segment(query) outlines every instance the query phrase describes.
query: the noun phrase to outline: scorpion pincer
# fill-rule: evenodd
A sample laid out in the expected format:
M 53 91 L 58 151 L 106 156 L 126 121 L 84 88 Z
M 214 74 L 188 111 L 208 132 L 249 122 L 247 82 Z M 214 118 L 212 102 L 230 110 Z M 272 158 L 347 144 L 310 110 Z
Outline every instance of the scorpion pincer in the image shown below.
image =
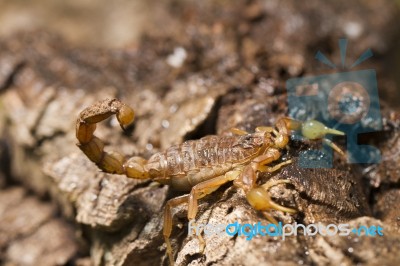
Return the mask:
M 176 190 L 190 191 L 190 193 L 169 200 L 166 204 L 164 211 L 164 224 L 163 233 L 167 247 L 167 252 L 171 265 L 174 264 L 172 249 L 169 238 L 172 230 L 172 218 L 171 209 L 176 206 L 188 202 L 188 211 L 187 216 L 189 220 L 195 219 L 198 209 L 198 200 L 216 190 L 222 185 L 230 181 L 237 187 L 243 190 L 250 205 L 257 210 L 261 211 L 266 218 L 276 223 L 276 220 L 268 213 L 271 209 L 294 214 L 296 210 L 279 205 L 270 198 L 268 190 L 275 185 L 289 182 L 286 180 L 269 181 L 261 186 L 257 185 L 257 172 L 275 172 L 285 165 L 290 164 L 291 160 L 284 161 L 271 166 L 269 165 L 281 158 L 281 150 L 288 145 L 290 130 L 301 130 L 305 138 L 312 139 L 321 139 L 327 134 L 343 135 L 343 132 L 328 128 L 318 121 L 312 120 L 303 123 L 286 117 L 278 119 L 275 127 L 257 127 L 254 133 L 250 133 L 237 129 L 232 129 L 233 136 L 207 136 L 197 140 L 190 140 L 152 155 L 148 160 L 137 156 L 127 159 L 121 154 L 114 152 L 105 152 L 103 142 L 93 134 L 96 128 L 95 124 L 115 114 L 122 129 L 134 121 L 134 111 L 128 106 L 116 99 L 107 99 L 96 103 L 81 112 L 76 125 L 76 136 L 79 142 L 78 146 L 90 160 L 106 173 L 122 174 L 135 179 L 151 179 L 163 184 L 167 184 Z M 343 155 L 345 154 L 335 144 L 324 139 L 330 146 Z M 204 250 L 204 241 L 199 234 L 200 249 Z

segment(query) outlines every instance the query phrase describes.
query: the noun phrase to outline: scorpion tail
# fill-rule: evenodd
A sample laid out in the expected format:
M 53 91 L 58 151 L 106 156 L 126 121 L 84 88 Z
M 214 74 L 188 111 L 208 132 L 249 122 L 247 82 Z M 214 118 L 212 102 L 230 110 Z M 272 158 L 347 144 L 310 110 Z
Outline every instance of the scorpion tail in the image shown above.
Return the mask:
M 107 99 L 96 103 L 81 112 L 76 124 L 76 136 L 79 142 L 78 146 L 90 160 L 97 164 L 99 168 L 108 173 L 121 174 L 125 174 L 129 177 L 136 178 L 147 178 L 148 176 L 143 167 L 145 160 L 139 157 L 134 157 L 127 161 L 125 159 L 122 155 L 116 152 L 104 152 L 104 142 L 93 134 L 96 128 L 96 124 L 115 114 L 122 129 L 133 122 L 134 118 L 134 111 L 129 107 L 116 99 Z

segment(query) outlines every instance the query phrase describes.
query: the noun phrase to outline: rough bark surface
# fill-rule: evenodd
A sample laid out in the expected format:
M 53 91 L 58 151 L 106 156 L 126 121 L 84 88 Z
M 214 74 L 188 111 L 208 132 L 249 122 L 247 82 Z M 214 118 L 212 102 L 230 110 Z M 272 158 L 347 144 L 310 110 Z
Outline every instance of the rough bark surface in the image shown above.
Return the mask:
M 114 50 L 71 46 L 58 36 L 42 31 L 17 33 L 0 41 L 0 263 L 13 265 L 168 265 L 162 233 L 164 203 L 169 199 L 181 194 L 154 182 L 133 180 L 121 176 L 102 173 L 76 147 L 75 122 L 81 110 L 99 100 L 116 97 L 136 109 L 136 122 L 123 133 L 114 117 L 98 125 L 96 135 L 106 141 L 108 150 L 115 149 L 128 156 L 138 155 L 147 158 L 155 152 L 189 139 L 195 139 L 210 134 L 228 134 L 231 127 L 252 131 L 259 125 L 271 125 L 287 112 L 285 82 L 288 78 L 321 73 L 321 67 L 312 61 L 317 50 L 324 50 L 333 59 L 341 60 L 336 40 L 344 35 L 350 38 L 347 61 L 353 61 L 368 47 L 379 55 L 365 64 L 378 71 L 384 131 L 366 137 L 366 142 L 372 143 L 381 150 L 383 161 L 376 165 L 349 165 L 336 154 L 333 169 L 304 169 L 295 164 L 300 151 L 318 144 L 292 140 L 282 157 L 294 159 L 294 163 L 275 174 L 261 174 L 260 183 L 273 179 L 289 179 L 290 185 L 272 187 L 271 196 L 280 203 L 300 210 L 295 216 L 273 211 L 275 218 L 288 223 L 348 223 L 352 226 L 365 225 L 383 226 L 383 237 L 349 236 L 295 236 L 284 239 L 277 237 L 256 237 L 249 241 L 245 237 L 207 236 L 204 253 L 199 253 L 198 239 L 187 235 L 186 204 L 176 208 L 171 239 L 177 265 L 356 265 L 398 265 L 400 261 L 400 210 L 394 207 L 400 204 L 399 139 L 400 114 L 393 104 L 399 95 L 395 84 L 379 59 L 390 53 L 396 34 L 399 11 L 394 1 L 375 1 L 308 1 L 304 3 L 293 1 L 231 1 L 169 2 L 168 11 L 153 19 L 166 27 L 154 28 L 142 37 L 135 48 Z M 197 223 L 269 223 L 262 215 L 250 207 L 241 191 L 229 185 L 225 185 L 200 201 Z M 347 23 L 355 23 L 357 31 L 347 32 Z M 338 145 L 344 147 L 344 139 L 337 138 Z

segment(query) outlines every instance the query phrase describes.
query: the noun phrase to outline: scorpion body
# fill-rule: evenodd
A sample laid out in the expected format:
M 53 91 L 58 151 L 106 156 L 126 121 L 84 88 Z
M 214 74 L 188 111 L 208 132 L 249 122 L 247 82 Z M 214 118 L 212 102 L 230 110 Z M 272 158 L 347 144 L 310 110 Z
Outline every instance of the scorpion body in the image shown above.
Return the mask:
M 266 137 L 264 131 L 240 136 L 237 135 L 220 137 L 216 136 L 210 136 L 204 137 L 198 140 L 190 140 L 180 144 L 172 146 L 165 151 L 157 153 L 150 157 L 144 168 L 154 180 L 164 184 L 169 184 L 174 190 L 189 191 L 194 186 L 211 178 L 222 175 L 236 168 L 240 168 L 256 157 L 264 152 L 268 143 L 272 143 L 272 138 Z
M 147 160 L 137 156 L 127 159 L 117 152 L 105 152 L 103 142 L 93 134 L 97 123 L 115 114 L 122 128 L 133 122 L 134 112 L 131 108 L 116 99 L 108 99 L 96 103 L 81 112 L 76 125 L 76 136 L 79 142 L 78 146 L 90 160 L 97 164 L 100 169 L 108 173 L 123 174 L 130 178 L 139 179 L 151 179 L 160 183 L 169 185 L 177 190 L 190 191 L 190 193 L 169 200 L 165 205 L 163 234 L 167 245 L 167 252 L 171 265 L 174 264 L 172 249 L 169 239 L 172 231 L 172 208 L 183 203 L 188 203 L 188 212 L 187 216 L 189 220 L 195 219 L 198 209 L 198 200 L 214 191 L 227 182 L 232 181 L 235 186 L 243 190 L 250 205 L 263 213 L 266 218 L 275 223 L 278 223 L 269 213 L 271 209 L 295 214 L 296 210 L 279 205 L 271 199 L 268 192 L 269 188 L 278 184 L 290 183 L 286 180 L 271 180 L 261 186 L 257 185 L 258 172 L 275 172 L 285 165 L 290 164 L 291 160 L 284 161 L 271 166 L 270 164 L 280 159 L 282 150 L 288 143 L 290 130 L 302 130 L 303 136 L 310 139 L 321 139 L 328 133 L 342 135 L 343 132 L 328 128 L 318 121 L 312 120 L 302 123 L 289 118 L 281 118 L 277 120 L 275 127 L 257 127 L 254 133 L 250 133 L 237 129 L 232 129 L 233 136 L 207 136 L 197 140 L 191 140 L 171 147 L 162 152 L 156 153 Z M 327 140 L 327 144 L 343 155 L 345 154 L 333 143 Z M 195 234 L 199 237 L 201 251 L 204 249 L 204 242 L 200 234 Z

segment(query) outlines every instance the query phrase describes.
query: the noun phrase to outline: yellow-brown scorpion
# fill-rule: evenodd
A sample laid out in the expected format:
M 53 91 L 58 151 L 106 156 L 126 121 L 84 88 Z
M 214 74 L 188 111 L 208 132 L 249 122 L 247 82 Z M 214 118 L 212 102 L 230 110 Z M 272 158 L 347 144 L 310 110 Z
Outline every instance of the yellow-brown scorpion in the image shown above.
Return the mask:
M 343 132 L 328 128 L 318 121 L 310 120 L 303 123 L 286 117 L 278 119 L 275 127 L 257 127 L 254 133 L 250 133 L 237 129 L 232 129 L 233 136 L 207 136 L 197 140 L 190 140 L 171 147 L 163 152 L 159 152 L 153 155 L 147 160 L 141 157 L 132 157 L 128 159 L 116 152 L 105 152 L 103 142 L 93 134 L 96 128 L 96 124 L 115 114 L 122 129 L 134 121 L 134 111 L 128 106 L 116 99 L 107 99 L 96 103 L 81 112 L 76 125 L 76 136 L 79 142 L 78 146 L 90 160 L 106 173 L 122 174 L 135 179 L 151 179 L 160 183 L 169 185 L 175 189 L 189 191 L 191 193 L 168 200 L 164 210 L 164 224 L 163 233 L 167 247 L 167 253 L 172 266 L 174 262 L 171 246 L 169 238 L 172 230 L 172 219 L 171 208 L 184 203 L 188 203 L 188 211 L 187 216 L 189 220 L 195 219 L 198 209 L 198 200 L 216 190 L 225 183 L 232 181 L 235 186 L 243 190 L 250 205 L 257 210 L 261 211 L 270 221 L 277 222 L 268 212 L 272 209 L 293 214 L 296 210 L 279 205 L 270 198 L 268 191 L 272 186 L 283 183 L 288 183 L 288 180 L 280 180 L 270 181 L 261 186 L 257 185 L 257 172 L 273 172 L 290 163 L 291 159 L 272 166 L 268 165 L 282 157 L 280 151 L 288 145 L 290 130 L 301 130 L 304 137 L 310 139 L 322 139 L 327 134 L 343 135 Z M 344 153 L 335 144 L 324 139 L 330 146 L 343 155 Z M 204 247 L 204 240 L 199 236 L 202 251 Z

